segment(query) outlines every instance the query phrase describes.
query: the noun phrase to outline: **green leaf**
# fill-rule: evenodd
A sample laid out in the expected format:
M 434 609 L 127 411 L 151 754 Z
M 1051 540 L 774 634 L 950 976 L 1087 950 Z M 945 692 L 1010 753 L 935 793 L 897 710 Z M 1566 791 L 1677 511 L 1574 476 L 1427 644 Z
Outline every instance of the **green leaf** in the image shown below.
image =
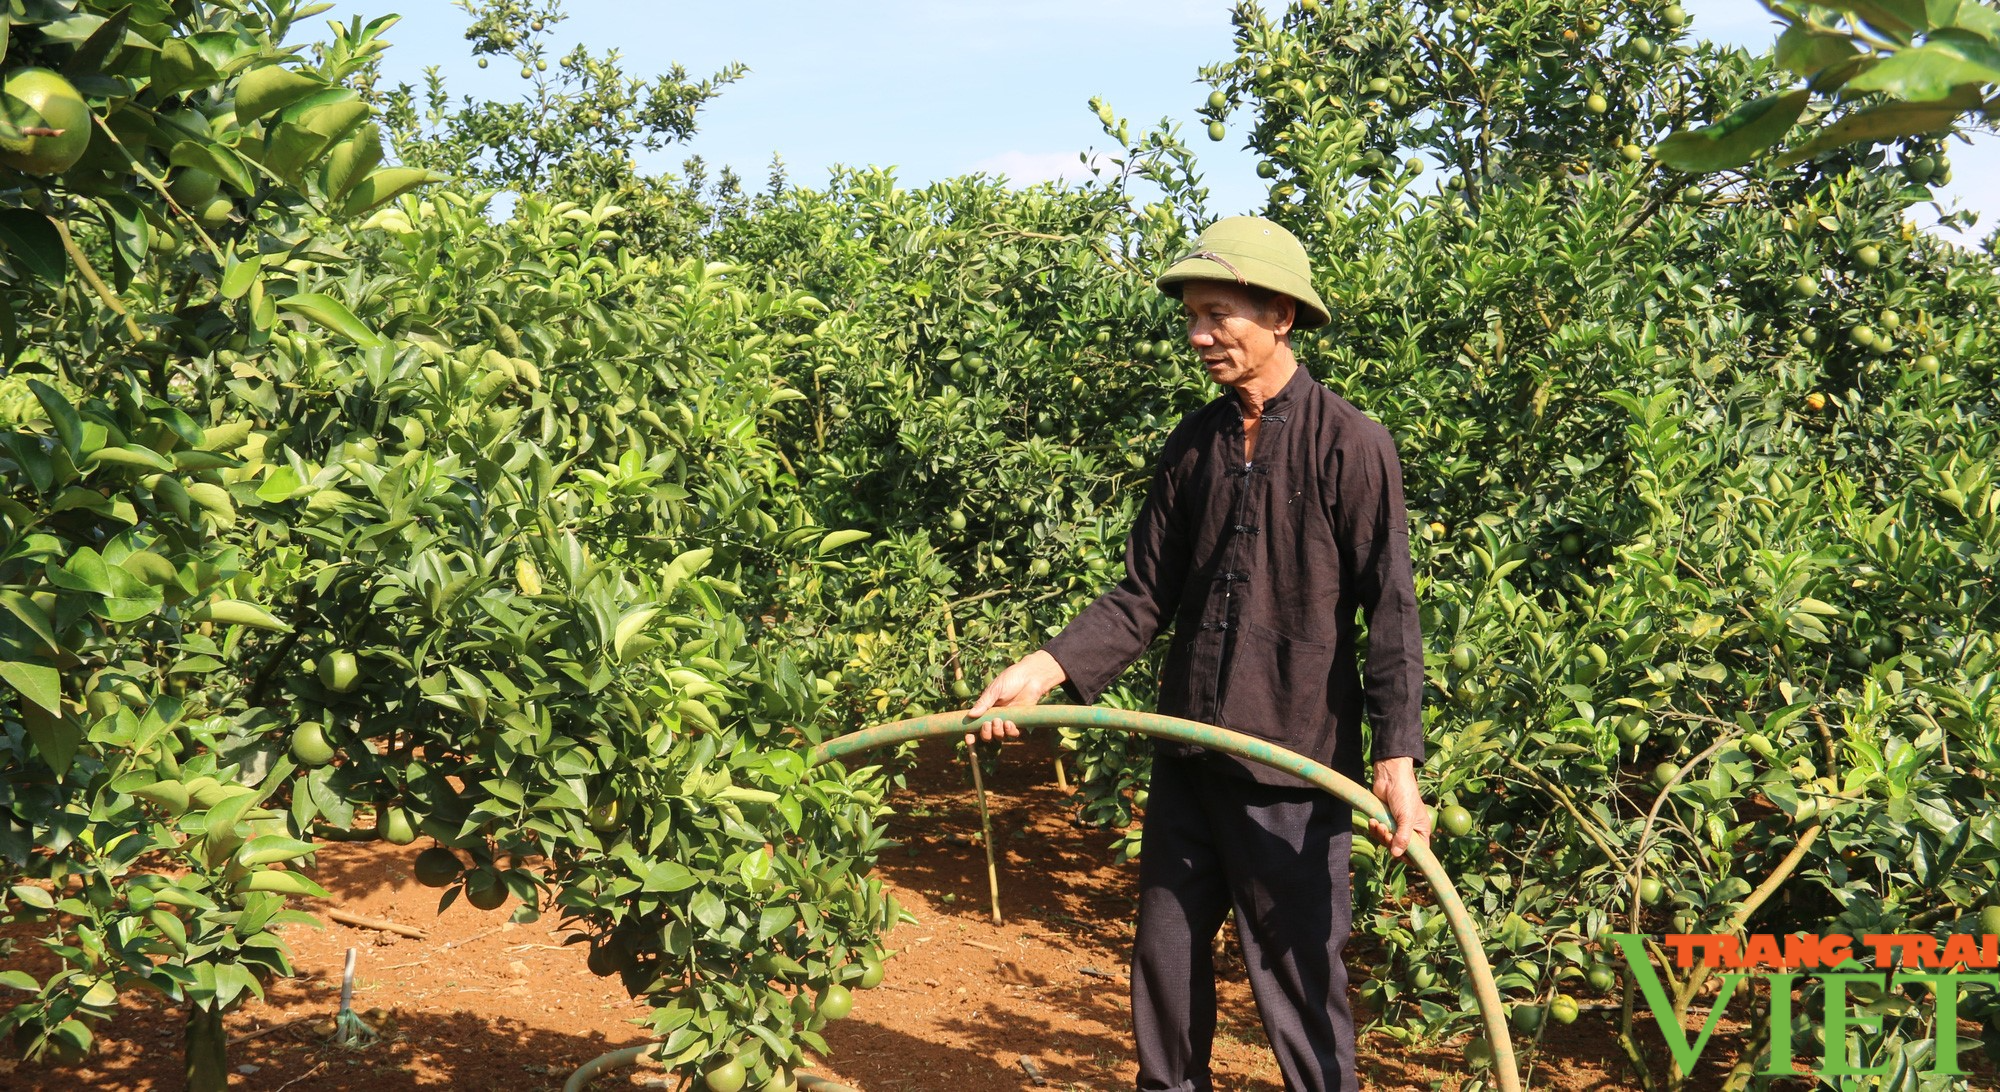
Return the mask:
M 15 589 L 0 591 L 0 603 L 45 644 L 51 653 L 61 653 L 61 646 L 54 634 L 48 616 L 27 594 Z
M 343 216 L 351 218 L 361 216 L 390 201 L 423 185 L 444 181 L 446 177 L 427 170 L 404 167 L 392 167 L 374 171 L 353 187 L 343 203 L 341 210 Z
M 640 634 L 659 612 L 657 607 L 642 607 L 626 612 L 616 625 L 613 637 L 613 649 L 614 657 L 620 660 L 624 659 L 626 649 L 635 636 Z
M 304 293 L 276 301 L 278 307 L 302 316 L 316 324 L 346 337 L 364 347 L 371 348 L 384 344 L 383 339 L 368 327 L 339 300 L 321 293 Z
M 39 992 L 41 987 L 39 982 L 31 975 L 24 971 L 13 969 L 0 971 L 0 985 L 28 992 Z
M 1794 23 L 1778 39 L 1775 49 L 1775 59 L 1780 66 L 1802 77 L 1810 77 L 1832 66 L 1860 55 L 1862 51 L 1848 36 L 1823 30 L 1806 23 Z
M 1848 81 L 1846 88 L 1856 91 L 1881 91 L 1906 101 L 1929 102 L 1945 98 L 1958 85 L 2000 82 L 2000 51 L 1990 46 L 1932 41 L 1920 46 L 1901 50 Z
M 68 257 L 57 230 L 45 215 L 28 209 L 15 208 L 0 210 L 0 245 L 22 270 L 51 290 L 60 289 L 67 275 Z
M 1693 173 L 1706 173 L 1734 168 L 1750 162 L 1759 153 L 1780 141 L 1796 122 L 1810 98 L 1810 91 L 1801 89 L 1778 95 L 1764 96 L 1745 104 L 1720 121 L 1697 130 L 1672 134 L 1655 146 L 1654 153 L 1660 161 L 1677 169 Z
M 255 178 L 247 164 L 232 150 L 220 144 L 190 140 L 183 140 L 174 146 L 169 155 L 169 162 L 176 166 L 197 168 L 216 175 L 239 193 L 247 196 L 254 194 L 256 187 Z
M 43 910 L 52 910 L 55 905 L 55 900 L 48 890 L 32 884 L 16 884 L 9 889 L 12 897 L 29 906 Z
M 240 298 L 247 293 L 261 271 L 264 255 L 256 255 L 246 261 L 241 259 L 233 252 L 228 255 L 226 268 L 220 283 L 220 290 L 223 297 L 232 300 Z
M 1927 14 L 1925 0 L 1826 0 L 1823 6 L 1854 14 L 1874 27 L 1905 41 L 1911 33 L 1927 26 Z
M 823 555 L 846 545 L 872 537 L 868 531 L 850 529 L 831 532 L 821 539 L 816 549 L 817 554 Z
M 154 58 L 152 68 L 151 93 L 162 98 L 196 87 L 211 85 L 219 79 L 221 73 L 183 39 L 170 39 L 163 43 Z
M 30 379 L 28 385 L 42 406 L 59 440 L 73 458 L 81 453 L 82 435 L 82 423 L 79 414 L 62 394 L 40 380 Z
M 35 701 L 22 703 L 20 711 L 21 722 L 35 748 L 58 777 L 65 776 L 86 733 L 86 726 L 50 712 Z M 8 664 L 0 660 L 0 675 L 5 675 Z
M 327 83 L 278 65 L 271 65 L 252 70 L 244 75 L 238 84 L 235 97 L 236 114 L 239 120 L 246 123 L 282 109 L 326 88 Z
M 1777 158 L 1776 165 L 1785 166 L 1804 161 L 1827 151 L 1860 141 L 1879 141 L 1949 128 L 1963 111 L 1978 104 L 1978 88 L 1960 88 L 1942 103 L 1919 103 L 1891 102 L 1848 114 L 1822 129 L 1813 139 Z
M 14 660 L 0 660 L 0 677 L 30 702 L 51 714 L 61 714 L 61 673 L 52 665 Z

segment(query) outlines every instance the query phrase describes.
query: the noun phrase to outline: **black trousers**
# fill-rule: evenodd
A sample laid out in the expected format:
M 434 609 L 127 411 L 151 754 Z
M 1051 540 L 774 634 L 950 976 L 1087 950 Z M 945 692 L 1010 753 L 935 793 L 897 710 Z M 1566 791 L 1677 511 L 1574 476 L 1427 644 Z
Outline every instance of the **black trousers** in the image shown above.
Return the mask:
M 1263 1026 L 1289 1092 L 1353 1092 L 1356 1088 L 1353 1026 L 1342 953 L 1351 925 L 1349 858 L 1352 837 L 1350 808 L 1319 789 L 1268 786 L 1212 769 L 1203 758 L 1156 755 L 1142 840 L 1139 911 L 1132 969 L 1132 1002 L 1141 1092 L 1210 1092 L 1211 1043 L 1217 1019 L 1212 944 L 1229 909 L 1235 908 L 1238 933 Z

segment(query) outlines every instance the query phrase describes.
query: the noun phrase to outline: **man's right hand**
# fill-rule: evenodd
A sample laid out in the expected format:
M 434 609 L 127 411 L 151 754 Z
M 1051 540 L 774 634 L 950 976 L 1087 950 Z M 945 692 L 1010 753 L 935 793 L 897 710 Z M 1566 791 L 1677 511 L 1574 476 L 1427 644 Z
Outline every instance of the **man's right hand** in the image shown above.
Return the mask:
M 1005 669 L 988 684 L 968 712 L 968 719 L 975 720 L 994 708 L 1036 705 L 1050 690 L 1066 681 L 1067 675 L 1061 664 L 1045 651 L 1038 650 Z M 969 747 L 978 741 L 1019 737 L 1019 728 L 1013 722 L 1002 719 L 988 722 L 967 733 L 966 741 Z

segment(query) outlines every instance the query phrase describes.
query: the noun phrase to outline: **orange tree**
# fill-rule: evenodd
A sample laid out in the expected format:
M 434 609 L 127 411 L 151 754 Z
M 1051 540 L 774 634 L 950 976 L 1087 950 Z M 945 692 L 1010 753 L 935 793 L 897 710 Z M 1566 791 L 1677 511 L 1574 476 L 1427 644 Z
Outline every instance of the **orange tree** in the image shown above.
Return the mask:
M 222 1014 L 291 969 L 281 927 L 308 921 L 286 899 L 324 894 L 309 875 L 318 837 L 435 838 L 418 873 L 479 906 L 559 907 L 592 945 L 591 965 L 647 998 L 668 1054 L 685 1070 L 734 1064 L 778 1084 L 854 984 L 878 980 L 876 936 L 897 911 L 866 872 L 878 801 L 870 774 L 804 770 L 819 691 L 809 669 L 760 637 L 781 577 L 830 565 L 855 535 L 809 524 L 762 429 L 796 393 L 769 382 L 761 329 L 818 306 L 698 260 L 641 257 L 620 244 L 614 206 L 529 201 L 498 231 L 476 193 L 395 198 L 439 177 L 414 166 L 385 166 L 382 136 L 359 92 L 389 20 L 339 27 L 310 64 L 284 38 L 311 9 L 54 3 L 8 24 L 8 147 L 0 149 L 7 355 L 0 677 L 8 691 L 0 765 L 9 920 L 38 923 L 0 980 L 22 996 L 0 1019 L 32 1059 L 78 1057 L 126 988 L 149 988 L 186 1007 L 189 1085 L 226 1083 Z

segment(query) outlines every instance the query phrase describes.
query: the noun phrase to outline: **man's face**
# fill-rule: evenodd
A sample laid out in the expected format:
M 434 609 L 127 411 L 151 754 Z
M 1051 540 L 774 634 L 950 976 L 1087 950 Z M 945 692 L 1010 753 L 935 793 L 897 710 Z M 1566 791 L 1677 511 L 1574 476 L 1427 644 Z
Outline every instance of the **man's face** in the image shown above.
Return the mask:
M 1182 303 L 1188 326 L 1188 338 L 1214 382 L 1234 388 L 1253 381 L 1280 367 L 1287 356 L 1285 338 L 1292 326 L 1296 307 L 1288 297 L 1276 296 L 1263 308 L 1243 286 L 1217 281 L 1190 281 L 1183 284 Z

